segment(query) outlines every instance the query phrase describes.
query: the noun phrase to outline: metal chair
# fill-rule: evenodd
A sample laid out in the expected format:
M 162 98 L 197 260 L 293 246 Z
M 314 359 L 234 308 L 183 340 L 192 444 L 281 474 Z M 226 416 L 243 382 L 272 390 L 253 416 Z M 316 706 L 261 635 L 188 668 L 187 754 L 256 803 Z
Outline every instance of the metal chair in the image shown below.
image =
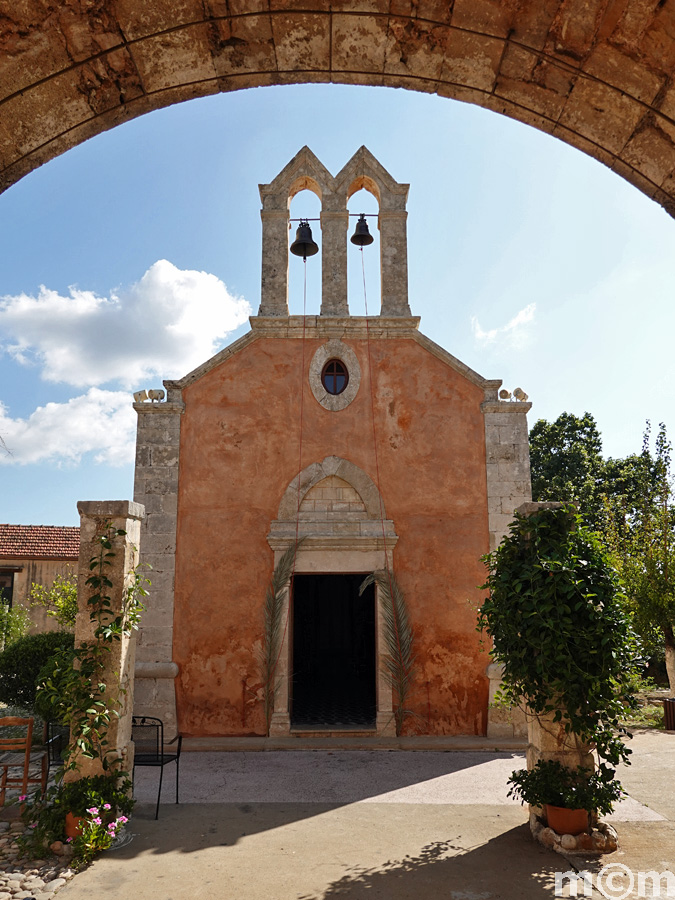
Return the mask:
M 182 743 L 182 736 L 178 735 L 165 745 L 164 740 L 164 728 L 162 720 L 154 717 L 144 716 L 132 716 L 132 739 L 135 745 L 134 758 L 134 769 L 139 766 L 147 766 L 160 767 L 160 774 L 155 819 L 158 819 L 164 766 L 172 762 L 176 762 L 176 804 L 179 803 L 178 795 L 179 785 L 179 765 Z M 166 750 L 173 744 L 177 744 L 174 750 Z
M 44 741 L 47 751 L 48 769 L 55 767 L 61 767 L 63 764 L 63 753 L 68 747 L 70 735 L 70 727 L 54 722 L 45 723 L 44 736 Z
M 0 719 L 0 769 L 2 770 L 0 778 L 0 806 L 4 806 L 7 786 L 20 786 L 20 795 L 27 795 L 28 784 L 40 784 L 43 795 L 46 789 L 48 773 L 47 753 L 43 752 L 31 754 L 34 718 L 5 717 Z M 40 775 L 31 775 L 31 764 L 38 764 Z M 20 774 L 10 776 L 9 769 L 21 769 Z

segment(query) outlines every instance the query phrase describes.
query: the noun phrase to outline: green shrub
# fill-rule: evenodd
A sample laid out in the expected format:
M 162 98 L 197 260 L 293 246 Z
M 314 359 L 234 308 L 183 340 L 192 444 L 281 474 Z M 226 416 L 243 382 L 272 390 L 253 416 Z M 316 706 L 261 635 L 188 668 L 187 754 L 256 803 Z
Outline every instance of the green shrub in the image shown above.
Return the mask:
M 0 605 L 0 652 L 6 647 L 25 635 L 29 627 L 29 619 L 28 612 L 23 606 L 17 605 L 13 607 L 3 601 Z
M 613 765 L 627 761 L 630 751 L 621 739 L 620 719 L 637 706 L 632 689 L 637 653 L 635 636 L 631 629 L 618 577 L 596 536 L 580 524 L 580 518 L 574 507 L 544 508 L 529 516 L 518 515 L 498 549 L 484 558 L 489 574 L 483 589 L 490 591 L 478 613 L 478 625 L 493 639 L 492 657 L 504 666 L 501 694 L 511 706 L 524 699 L 531 715 L 553 714 L 555 720 L 595 749 L 600 757 Z
M 51 586 L 47 587 L 36 583 L 32 584 L 27 600 L 33 607 L 41 606 L 47 610 L 47 615 L 55 619 L 59 625 L 65 628 L 74 628 L 78 609 L 77 586 L 77 578 L 72 572 L 65 576 L 57 575 Z
M 40 671 L 51 657 L 59 651 L 72 649 L 74 645 L 74 638 L 72 634 L 61 632 L 48 632 L 43 634 L 28 635 L 19 639 L 4 650 L 0 655 L 0 702 L 32 708 L 35 703 L 37 681 Z

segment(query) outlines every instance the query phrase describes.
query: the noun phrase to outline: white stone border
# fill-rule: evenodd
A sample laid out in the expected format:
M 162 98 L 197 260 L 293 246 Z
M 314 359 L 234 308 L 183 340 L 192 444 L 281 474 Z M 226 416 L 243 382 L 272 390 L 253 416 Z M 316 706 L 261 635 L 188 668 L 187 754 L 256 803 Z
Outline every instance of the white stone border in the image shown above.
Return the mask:
M 317 349 L 310 363 L 309 372 L 309 382 L 314 397 L 321 406 L 330 411 L 339 411 L 347 407 L 356 397 L 361 382 L 361 370 L 356 353 L 347 345 L 339 339 L 332 339 Z M 349 378 L 347 386 L 343 392 L 337 395 L 329 394 L 322 384 L 321 376 L 325 363 L 334 358 L 342 361 L 348 370 Z

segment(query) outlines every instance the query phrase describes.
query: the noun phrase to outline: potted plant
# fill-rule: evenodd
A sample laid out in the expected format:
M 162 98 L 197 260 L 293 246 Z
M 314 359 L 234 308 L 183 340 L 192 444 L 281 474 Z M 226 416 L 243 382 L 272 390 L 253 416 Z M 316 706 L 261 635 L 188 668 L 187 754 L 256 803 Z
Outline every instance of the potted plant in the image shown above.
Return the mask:
M 589 814 L 611 814 L 614 802 L 618 801 L 624 793 L 620 783 L 614 777 L 614 771 L 603 763 L 592 773 L 580 766 L 573 770 L 554 760 L 541 760 L 530 770 L 524 769 L 513 772 L 508 782 L 510 786 L 508 796 L 519 798 L 521 802 L 543 809 L 549 826 L 559 834 L 579 834 L 587 829 L 589 824 Z
M 22 818 L 31 831 L 29 837 L 23 839 L 26 850 L 39 856 L 53 841 L 64 841 L 73 845 L 77 867 L 87 864 L 98 851 L 109 848 L 118 832 L 128 820 L 134 802 L 131 796 L 131 781 L 125 773 L 87 777 L 67 784 L 62 782 L 54 786 L 42 798 L 37 792 L 33 803 L 26 806 Z

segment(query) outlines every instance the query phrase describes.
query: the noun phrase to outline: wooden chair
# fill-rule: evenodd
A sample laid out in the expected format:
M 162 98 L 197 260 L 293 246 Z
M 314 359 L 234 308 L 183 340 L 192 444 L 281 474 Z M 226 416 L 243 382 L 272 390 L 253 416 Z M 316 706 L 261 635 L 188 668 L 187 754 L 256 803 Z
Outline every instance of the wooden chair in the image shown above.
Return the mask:
M 34 718 L 5 717 L 0 719 L 0 769 L 2 770 L 0 778 L 0 806 L 4 806 L 7 786 L 20 786 L 20 794 L 26 796 L 29 784 L 41 784 L 42 794 L 46 790 L 48 774 L 47 754 L 43 752 L 31 754 Z M 39 764 L 40 775 L 31 774 L 31 764 Z M 11 769 L 21 769 L 20 774 L 9 775 Z M 24 732 L 17 736 L 18 731 Z
M 164 740 L 163 721 L 157 718 L 146 716 L 132 716 L 132 739 L 134 743 L 134 770 L 140 766 L 151 766 L 160 768 L 160 774 L 155 819 L 158 819 L 164 766 L 172 762 L 176 762 L 176 804 L 178 804 L 179 772 L 179 765 L 182 743 L 182 736 L 178 735 L 165 745 Z M 172 744 L 176 744 L 176 748 L 170 749 Z

